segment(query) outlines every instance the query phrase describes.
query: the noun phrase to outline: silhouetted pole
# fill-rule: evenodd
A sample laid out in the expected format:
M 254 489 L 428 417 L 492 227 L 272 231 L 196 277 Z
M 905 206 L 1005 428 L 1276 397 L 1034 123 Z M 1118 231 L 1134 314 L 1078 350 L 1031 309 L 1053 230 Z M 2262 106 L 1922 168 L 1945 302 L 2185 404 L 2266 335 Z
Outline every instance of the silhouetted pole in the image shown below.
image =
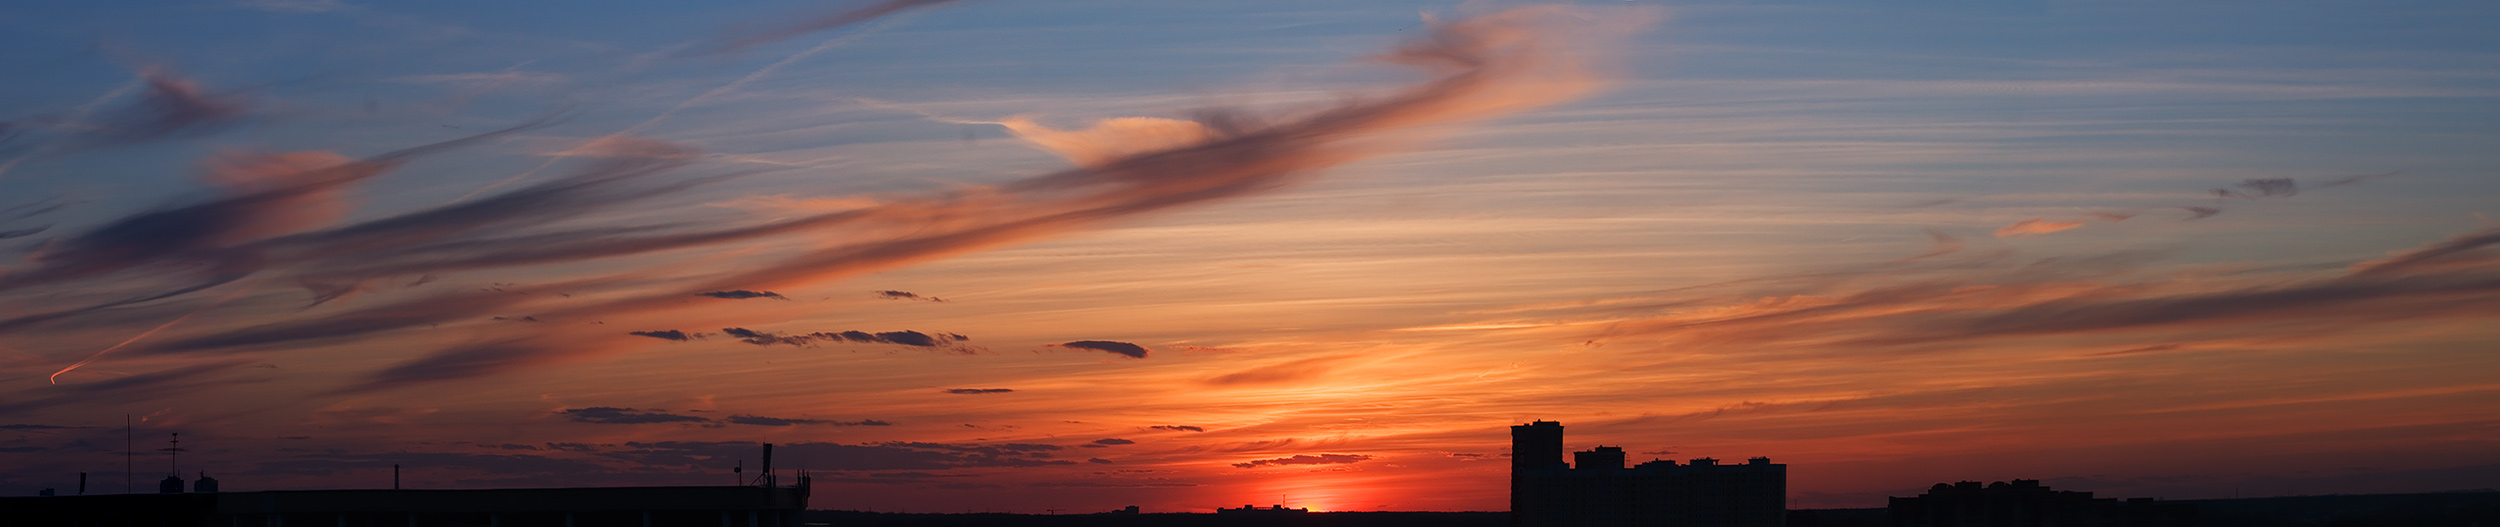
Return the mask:
M 135 494 L 135 479 L 133 475 L 135 471 L 135 428 L 130 415 L 125 413 L 126 431 L 126 463 L 125 472 L 126 494 Z
M 401 490 L 401 480 L 400 476 L 401 470 L 399 464 L 393 464 L 393 490 Z
M 87 485 L 88 473 L 82 471 L 79 475 L 78 495 L 82 495 L 85 493 Z
M 169 476 L 178 477 L 179 467 L 178 463 L 180 450 L 179 445 L 179 433 L 171 433 L 171 438 L 169 443 L 169 447 L 164 450 L 169 452 Z
M 769 487 L 773 486 L 772 475 L 772 451 L 773 445 L 770 443 L 763 443 L 762 468 L 762 478 L 765 487 Z

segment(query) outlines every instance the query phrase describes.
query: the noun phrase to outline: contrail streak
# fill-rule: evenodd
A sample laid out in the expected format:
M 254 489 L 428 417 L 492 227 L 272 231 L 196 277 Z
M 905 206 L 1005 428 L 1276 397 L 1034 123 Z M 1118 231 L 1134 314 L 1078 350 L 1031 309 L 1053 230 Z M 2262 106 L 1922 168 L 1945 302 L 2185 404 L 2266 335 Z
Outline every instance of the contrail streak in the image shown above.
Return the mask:
M 957 0 L 887 0 L 875 4 L 815 18 L 725 43 L 708 50 L 689 53 L 695 55 L 725 53 L 732 52 L 809 33 L 833 29 L 912 10 L 952 2 Z
M 57 385 L 57 377 L 95 361 L 107 354 L 170 328 L 194 316 L 219 306 L 252 290 L 256 284 L 247 284 L 236 291 L 218 299 L 206 306 L 183 315 L 98 352 L 87 358 L 53 373 L 46 379 L 52 384 Z
M 952 124 L 977 124 L 1000 125 L 1005 123 L 999 120 L 990 120 L 950 117 L 936 114 L 905 105 L 866 97 L 853 97 L 853 101 L 868 107 L 902 111 L 912 113 L 936 122 Z
M 587 145 L 636 133 L 646 129 L 689 107 L 728 93 L 768 76 L 789 65 L 834 47 L 847 44 L 886 28 L 899 19 L 890 19 L 858 32 L 828 39 L 818 45 L 791 55 L 738 79 L 688 99 L 644 121 L 585 143 Z M 453 200 L 459 202 L 496 188 L 520 181 L 546 169 L 559 161 L 573 156 L 571 150 L 553 153 L 545 162 L 527 171 L 482 187 Z
M 123 96 L 147 84 L 145 76 L 135 77 L 130 81 L 74 109 L 61 121 L 61 125 L 72 125 L 83 120 L 103 104 Z M 0 176 L 4 176 L 16 166 L 28 159 L 46 152 L 50 148 L 38 147 L 27 153 L 0 163 Z

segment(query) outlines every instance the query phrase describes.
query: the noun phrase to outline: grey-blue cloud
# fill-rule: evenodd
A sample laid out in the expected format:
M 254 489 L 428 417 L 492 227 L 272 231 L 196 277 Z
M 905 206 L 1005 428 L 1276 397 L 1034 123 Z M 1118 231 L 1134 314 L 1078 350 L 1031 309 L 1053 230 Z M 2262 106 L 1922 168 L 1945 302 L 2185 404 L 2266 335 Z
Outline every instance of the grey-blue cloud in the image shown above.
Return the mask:
M 1101 351 L 1134 358 L 1146 358 L 1150 352 L 1148 348 L 1132 343 L 1113 341 L 1085 340 L 1058 344 L 1057 346 L 1070 349 L 1077 349 Z
M 768 291 L 729 290 L 727 291 L 715 291 L 696 293 L 700 296 L 727 299 L 743 299 L 766 298 L 785 300 L 789 300 L 779 293 Z
M 711 422 L 710 418 L 653 411 L 644 411 L 631 408 L 609 407 L 588 407 L 584 408 L 562 410 L 556 413 L 576 422 L 604 424 L 645 424 L 691 422 Z

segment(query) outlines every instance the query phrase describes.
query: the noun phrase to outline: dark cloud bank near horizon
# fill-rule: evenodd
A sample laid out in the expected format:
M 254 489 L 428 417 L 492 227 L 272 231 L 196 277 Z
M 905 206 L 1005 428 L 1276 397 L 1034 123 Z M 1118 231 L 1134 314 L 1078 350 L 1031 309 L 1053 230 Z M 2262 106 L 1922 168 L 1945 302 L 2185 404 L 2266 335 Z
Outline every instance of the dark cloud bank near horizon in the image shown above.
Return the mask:
M 668 413 L 664 410 L 640 410 L 632 408 L 602 406 L 562 410 L 556 413 L 576 422 L 603 424 L 633 424 L 698 423 L 708 426 L 722 426 L 731 424 L 782 427 L 802 425 L 819 425 L 843 427 L 854 426 L 891 426 L 890 422 L 873 419 L 853 421 L 795 418 L 782 418 L 739 414 L 717 419 L 698 416 Z
M 1374 456 L 1358 454 L 1321 454 L 1317 455 L 1297 455 L 1283 458 L 1263 459 L 1231 464 L 1238 468 L 1251 468 L 1265 466 L 1310 465 L 1333 464 L 1349 464 L 1369 460 Z

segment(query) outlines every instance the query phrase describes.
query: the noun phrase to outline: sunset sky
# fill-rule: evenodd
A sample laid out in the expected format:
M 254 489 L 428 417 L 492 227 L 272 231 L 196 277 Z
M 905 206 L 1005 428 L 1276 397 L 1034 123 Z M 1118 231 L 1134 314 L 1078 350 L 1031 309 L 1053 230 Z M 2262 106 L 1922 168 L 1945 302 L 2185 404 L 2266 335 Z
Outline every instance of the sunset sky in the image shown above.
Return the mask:
M 1939 482 L 2024 478 L 2110 497 L 2188 498 L 2500 489 L 2500 129 L 2500 3 L 1591 1 L 1561 4 L 1282 0 L 1243 2 L 964 0 L 673 2 L 623 1 L 118 0 L 0 5 L 0 378 L 0 494 L 122 489 L 126 416 L 134 425 L 138 488 L 165 477 L 169 434 L 182 435 L 181 470 L 241 490 L 387 487 L 393 463 L 416 488 L 728 484 L 774 442 L 777 467 L 815 474 L 813 508 L 891 511 L 1199 511 L 1254 502 L 1331 510 L 1502 510 L 1510 424 L 1563 421 L 1569 449 L 1622 445 L 1635 460 L 1769 457 L 1788 466 L 1791 507 L 1876 507 Z

